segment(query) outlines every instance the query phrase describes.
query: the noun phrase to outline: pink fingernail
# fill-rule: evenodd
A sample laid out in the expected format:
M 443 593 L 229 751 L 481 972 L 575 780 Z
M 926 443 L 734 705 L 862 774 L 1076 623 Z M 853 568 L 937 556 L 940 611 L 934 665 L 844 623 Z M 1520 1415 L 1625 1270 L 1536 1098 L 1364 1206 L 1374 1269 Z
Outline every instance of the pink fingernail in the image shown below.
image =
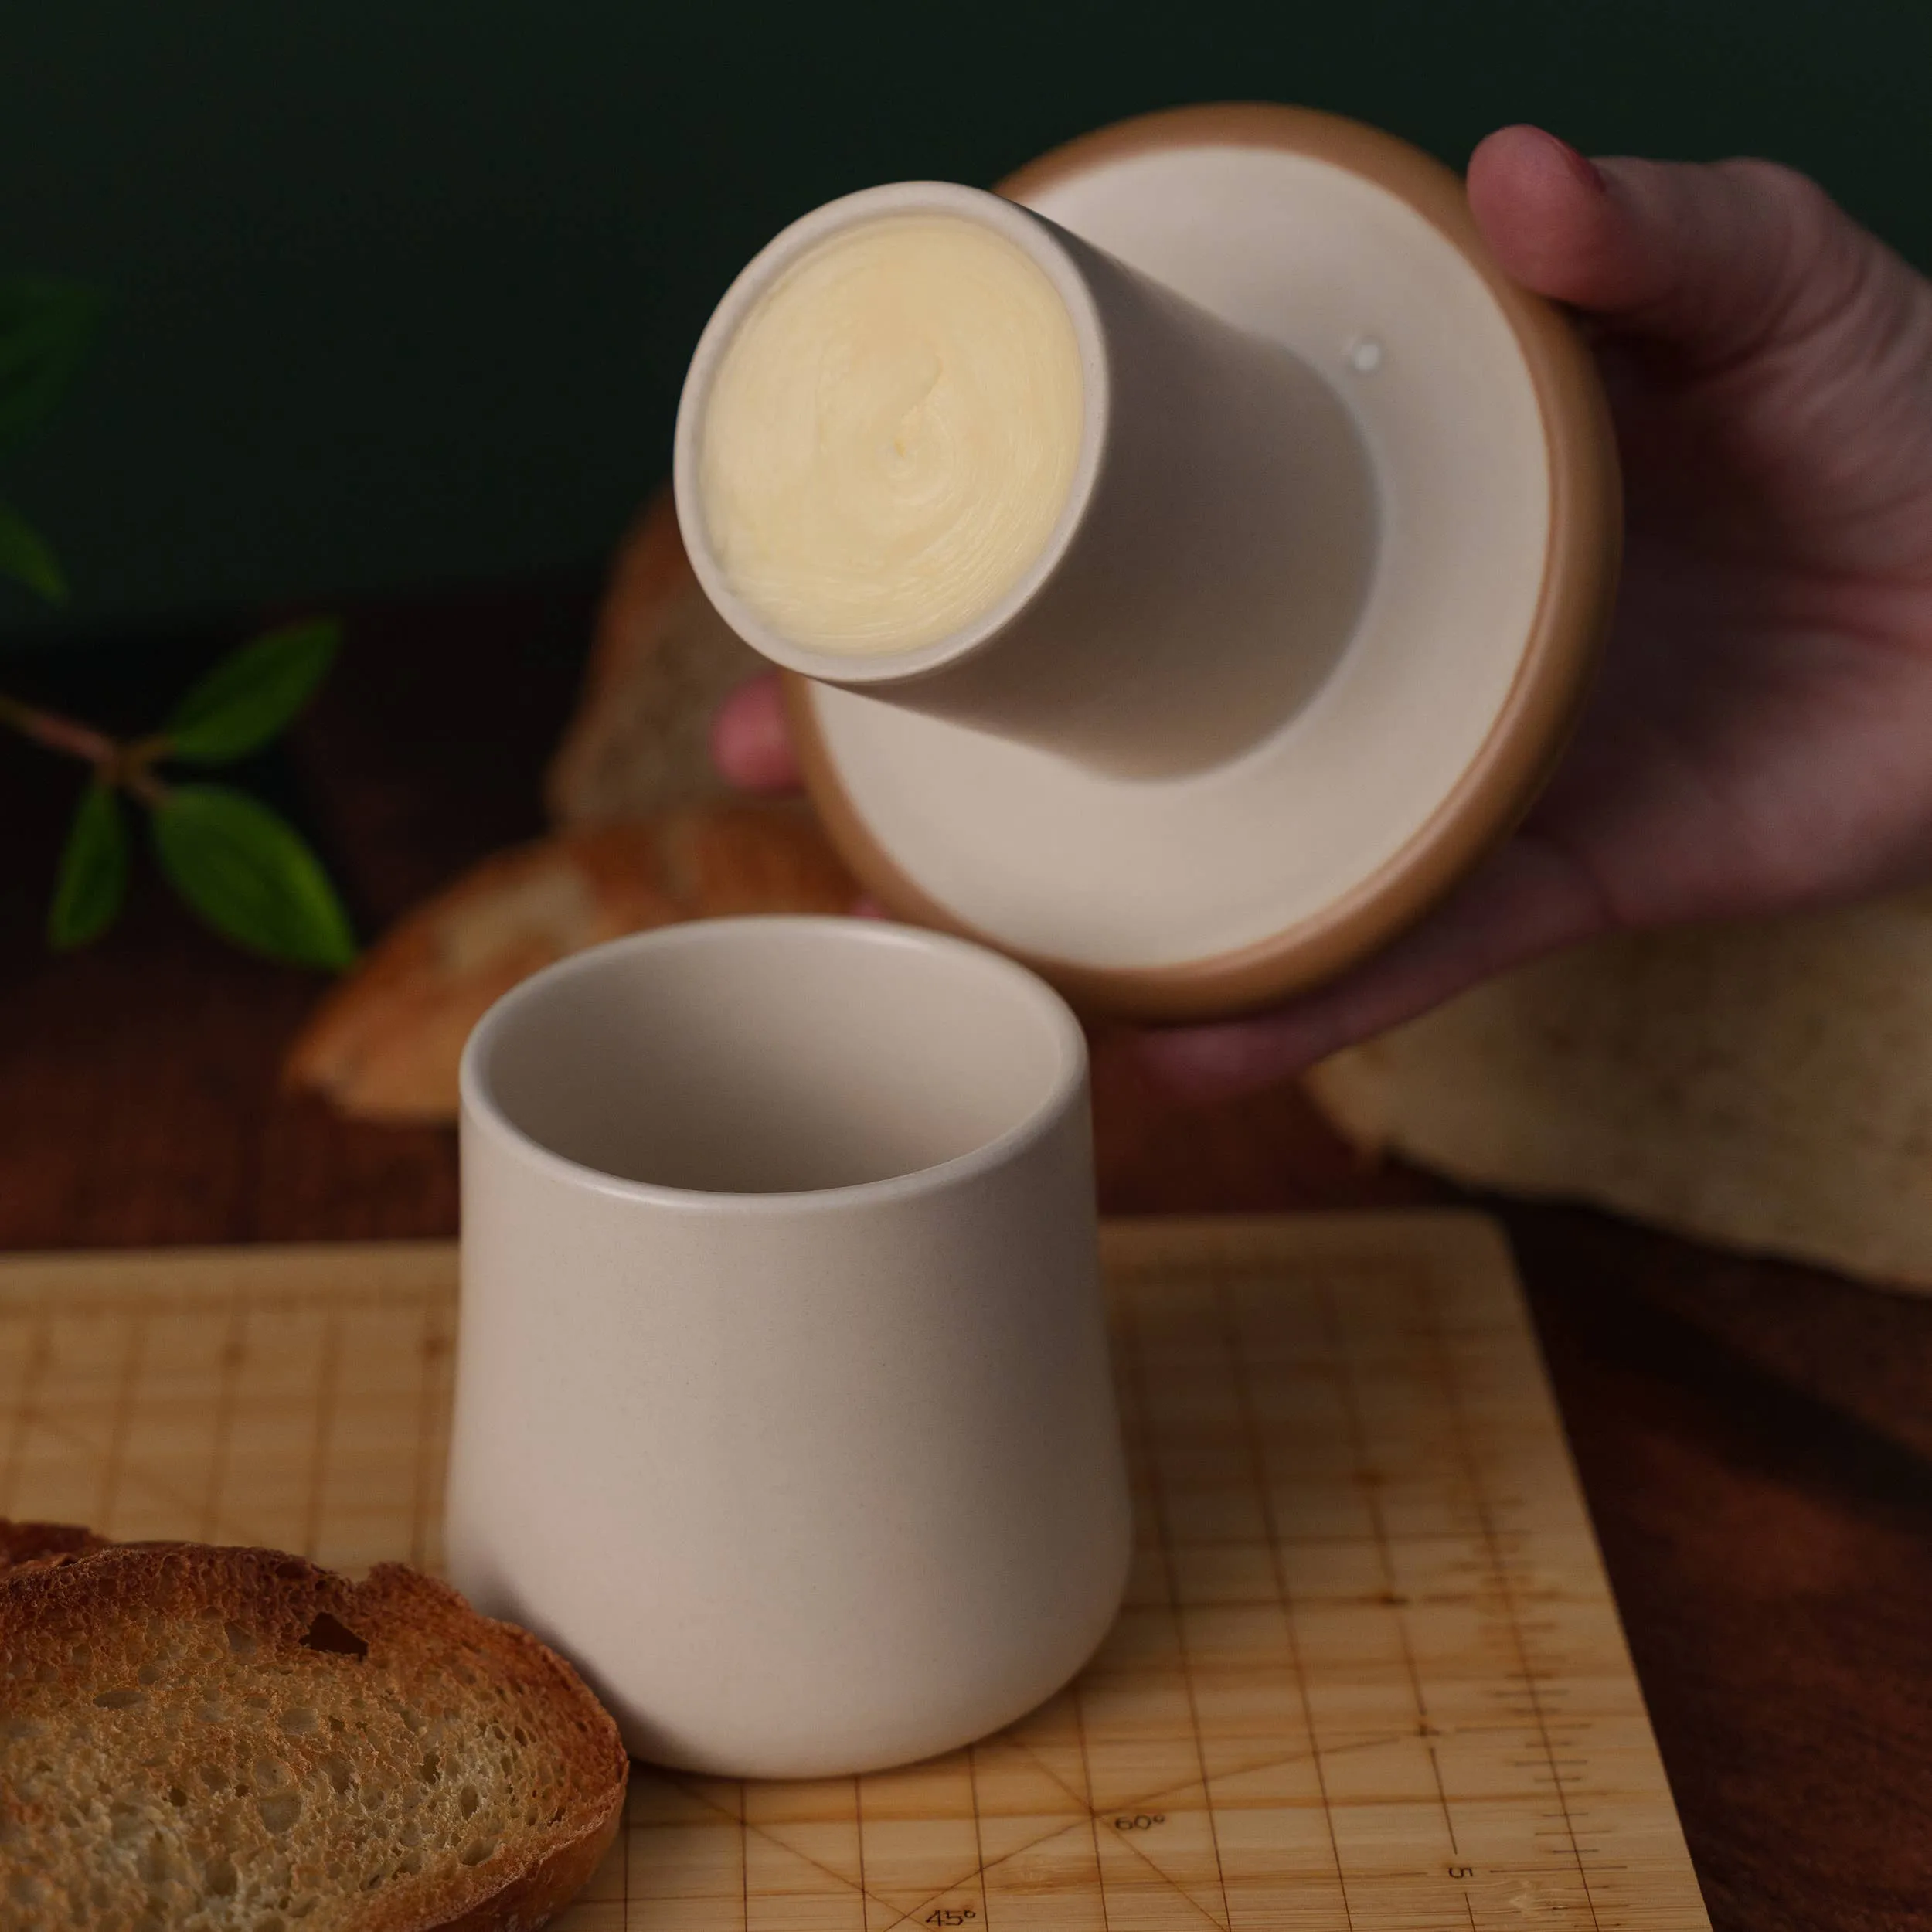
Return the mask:
M 1548 134 L 1547 138 L 1558 150 L 1572 174 L 1580 182 L 1595 192 L 1602 193 L 1607 191 L 1608 180 L 1595 164 L 1571 145 L 1553 134 Z

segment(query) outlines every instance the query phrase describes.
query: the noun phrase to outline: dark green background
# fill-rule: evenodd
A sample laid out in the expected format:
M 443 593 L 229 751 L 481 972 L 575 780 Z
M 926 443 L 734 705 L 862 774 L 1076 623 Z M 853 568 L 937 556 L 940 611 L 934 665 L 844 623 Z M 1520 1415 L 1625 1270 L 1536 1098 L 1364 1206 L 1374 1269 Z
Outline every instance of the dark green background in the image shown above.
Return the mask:
M 1932 260 L 1932 5 L 1925 0 L 1343 0 L 1257 8 L 1211 0 L 1079 5 L 924 0 L 890 7 L 591 1 L 543 5 L 283 0 L 202 6 L 145 0 L 0 0 L 0 264 L 66 270 L 107 286 L 117 304 L 100 355 L 56 430 L 0 474 L 0 489 L 57 539 L 78 589 L 70 613 L 53 621 L 0 585 L 0 631 L 173 617 L 203 609 L 588 564 L 663 469 L 682 365 L 710 304 L 744 258 L 787 219 L 829 196 L 883 179 L 927 175 L 982 183 L 1060 140 L 1124 114 L 1189 100 L 1260 97 L 1305 102 L 1378 121 L 1460 165 L 1482 132 L 1512 119 L 1539 119 L 1588 148 L 1697 158 L 1755 151 L 1804 166 L 1917 260 Z

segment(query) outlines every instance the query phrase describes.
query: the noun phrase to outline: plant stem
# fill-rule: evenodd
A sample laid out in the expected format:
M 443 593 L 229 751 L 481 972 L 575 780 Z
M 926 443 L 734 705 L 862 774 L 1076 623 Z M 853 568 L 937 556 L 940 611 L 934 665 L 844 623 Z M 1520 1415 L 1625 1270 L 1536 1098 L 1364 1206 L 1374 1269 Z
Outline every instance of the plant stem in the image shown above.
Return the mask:
M 121 785 L 129 794 L 152 811 L 167 797 L 168 787 L 154 775 L 148 762 L 136 747 L 120 762 L 104 771 L 103 777 Z
M 0 722 L 41 745 L 106 770 L 118 766 L 123 753 L 116 741 L 90 726 L 26 704 L 0 692 Z

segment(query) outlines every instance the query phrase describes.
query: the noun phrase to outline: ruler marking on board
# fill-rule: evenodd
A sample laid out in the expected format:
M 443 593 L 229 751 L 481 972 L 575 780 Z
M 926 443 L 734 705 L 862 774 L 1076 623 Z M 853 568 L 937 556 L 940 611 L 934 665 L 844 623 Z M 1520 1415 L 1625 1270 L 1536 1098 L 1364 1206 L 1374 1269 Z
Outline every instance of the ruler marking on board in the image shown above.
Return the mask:
M 1330 1804 L 1323 1754 L 1316 1745 L 1312 1709 L 1301 1656 L 1292 1596 L 1287 1576 L 1274 1492 L 1270 1481 L 1266 1446 L 1259 1426 L 1247 1352 L 1242 1347 L 1237 1315 L 1223 1268 L 1210 1263 L 1206 1271 L 1212 1289 L 1223 1347 L 1232 1365 L 1237 1414 L 1268 1548 L 1270 1571 L 1286 1641 L 1287 1668 L 1298 1695 L 1299 1717 L 1314 1770 L 1326 1827 L 1328 1855 L 1333 1869 L 1346 1932 L 1355 1932 L 1355 1923 Z
M 1592 1927 L 1600 1932 L 1600 1922 L 1584 1858 L 1577 1844 L 1573 1821 L 1554 1762 L 1554 1752 L 1543 1698 L 1535 1686 L 1547 1675 L 1531 1670 L 1526 1643 L 1518 1619 L 1515 1592 L 1501 1554 L 1490 1505 L 1485 1497 L 1468 1423 L 1463 1396 L 1450 1360 L 1440 1318 L 1426 1276 L 1414 1291 L 1426 1310 L 1429 1341 L 1451 1413 L 1458 1451 L 1481 1526 L 1481 1533 L 1503 1600 L 1517 1664 L 1516 1672 L 1531 1688 L 1529 1693 L 1543 1757 L 1561 1809 L 1562 1825 L 1583 1892 Z

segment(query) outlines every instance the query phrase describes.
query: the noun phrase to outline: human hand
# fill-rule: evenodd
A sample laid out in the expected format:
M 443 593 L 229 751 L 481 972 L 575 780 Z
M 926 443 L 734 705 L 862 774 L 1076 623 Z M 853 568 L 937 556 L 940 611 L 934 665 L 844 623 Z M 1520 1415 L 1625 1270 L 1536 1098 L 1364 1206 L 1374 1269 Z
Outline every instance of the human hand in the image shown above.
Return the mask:
M 1526 824 L 1446 903 L 1392 947 L 1328 986 L 1256 1018 L 1147 1034 L 1141 1053 L 1167 1084 L 1203 1097 L 1264 1086 L 1539 954 L 1606 933 L 1820 905 L 1932 877 L 1932 287 L 1798 174 L 1760 161 L 1689 166 L 1621 158 L 1594 165 L 1546 133 L 1518 127 L 1489 136 L 1471 159 L 1471 206 L 1498 261 L 1519 283 L 1577 310 L 1604 369 L 1625 471 L 1626 566 L 1603 672 L 1565 761 Z M 763 679 L 736 694 L 720 718 L 714 744 L 725 774 L 757 789 L 797 782 L 774 685 Z

